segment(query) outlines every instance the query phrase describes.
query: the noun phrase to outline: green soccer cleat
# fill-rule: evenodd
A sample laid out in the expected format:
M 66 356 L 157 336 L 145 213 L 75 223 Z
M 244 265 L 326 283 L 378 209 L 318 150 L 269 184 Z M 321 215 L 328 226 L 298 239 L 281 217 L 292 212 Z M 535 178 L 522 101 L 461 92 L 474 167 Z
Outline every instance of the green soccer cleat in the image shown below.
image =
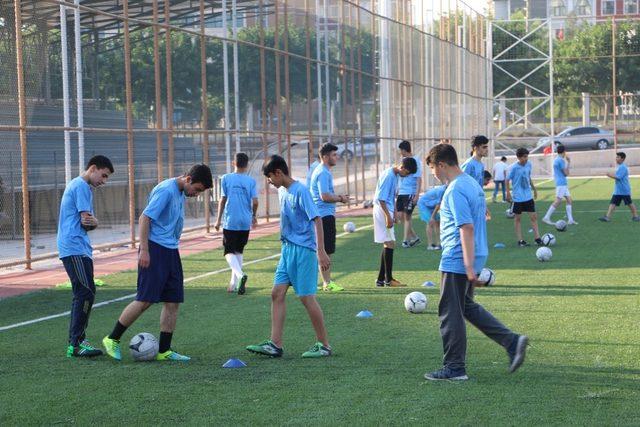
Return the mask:
M 254 353 L 259 354 L 265 355 L 271 357 L 281 357 L 283 353 L 283 349 L 274 344 L 272 340 L 266 340 L 259 344 L 255 345 L 250 345 L 246 347 L 246 351 L 247 350 Z
M 85 340 L 77 346 L 69 345 L 67 349 L 67 354 L 65 355 L 69 358 L 78 357 L 94 357 L 98 356 L 103 355 L 103 352 L 99 349 L 93 347 Z
M 239 295 L 244 295 L 246 292 L 246 285 L 248 278 L 248 277 L 245 273 L 240 280 L 240 281 L 237 293 Z
M 317 342 L 307 351 L 302 354 L 302 358 L 315 358 L 326 357 L 331 356 L 333 350 L 329 347 L 324 346 L 321 342 Z
M 122 359 L 120 347 L 120 342 L 121 341 L 109 338 L 109 336 L 105 336 L 102 342 L 107 354 L 114 359 L 118 361 Z
M 331 281 L 325 286 L 323 286 L 323 290 L 326 291 L 335 292 L 339 292 L 344 291 L 344 288 L 338 285 L 333 281 Z
M 174 351 L 170 350 L 167 351 L 162 353 L 158 353 L 157 357 L 156 355 L 156 360 L 161 361 L 171 361 L 186 362 L 192 359 L 186 355 L 182 355 Z

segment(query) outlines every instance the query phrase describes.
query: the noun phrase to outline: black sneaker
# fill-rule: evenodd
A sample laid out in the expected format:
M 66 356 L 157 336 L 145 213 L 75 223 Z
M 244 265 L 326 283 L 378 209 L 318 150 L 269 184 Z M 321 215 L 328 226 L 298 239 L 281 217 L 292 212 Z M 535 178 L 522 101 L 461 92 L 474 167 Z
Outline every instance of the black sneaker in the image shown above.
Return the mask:
M 536 237 L 535 242 L 538 246 L 544 246 L 544 244 L 541 238 L 537 238 Z
M 604 222 L 609 222 L 611 221 L 609 217 L 605 216 L 598 218 L 599 221 Z
M 421 243 L 421 239 L 418 237 L 416 237 L 416 238 L 410 241 L 409 242 L 410 247 L 413 247 Z
M 238 291 L 237 290 L 238 295 L 244 295 L 246 292 L 246 284 L 248 277 L 245 273 L 241 278 L 239 286 Z
M 530 245 L 524 240 L 520 240 L 519 242 L 518 240 L 518 246 L 521 247 L 526 247 Z
M 267 340 L 255 345 L 250 345 L 245 348 L 250 352 L 267 356 L 275 358 L 282 357 L 283 353 L 283 349 L 277 346 L 272 340 Z
M 389 286 L 389 284 L 387 282 L 378 280 L 376 282 L 376 287 L 382 287 Z
M 519 335 L 514 341 L 507 352 L 510 360 L 509 371 L 511 373 L 515 372 L 524 362 L 528 343 L 529 339 L 526 335 Z
M 444 380 L 455 381 L 464 381 L 469 379 L 464 369 L 455 370 L 445 367 L 441 369 L 424 375 L 425 379 L 433 381 L 440 381 Z
M 103 355 L 102 350 L 93 347 L 89 344 L 87 342 L 83 342 L 77 346 L 69 345 L 67 349 L 67 354 L 65 355 L 69 358 L 76 357 L 85 357 L 89 358 Z

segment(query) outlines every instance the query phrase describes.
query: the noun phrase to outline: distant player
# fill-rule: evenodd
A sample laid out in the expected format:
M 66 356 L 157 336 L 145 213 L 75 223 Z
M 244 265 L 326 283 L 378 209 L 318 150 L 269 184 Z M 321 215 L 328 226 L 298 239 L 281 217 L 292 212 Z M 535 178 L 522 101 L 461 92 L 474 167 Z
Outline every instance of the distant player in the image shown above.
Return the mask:
M 569 225 L 576 225 L 578 224 L 574 219 L 572 215 L 572 199 L 569 190 L 567 177 L 570 172 L 570 159 L 567 155 L 565 147 L 562 145 L 557 145 L 557 156 L 553 163 L 554 177 L 556 188 L 556 198 L 541 221 L 550 225 L 556 225 L 551 219 L 552 215 L 561 203 L 563 198 L 566 200 L 566 211 Z
M 440 214 L 439 216 L 440 205 L 442 198 L 446 189 L 446 185 L 439 185 L 425 192 L 418 200 L 418 206 L 421 220 L 426 223 L 427 250 L 441 250 L 442 248 L 440 244 Z
M 121 360 L 120 340 L 125 331 L 137 320 L 139 316 L 153 304 L 163 301 L 163 306 L 160 318 L 160 329 L 159 352 L 156 359 L 164 361 L 187 361 L 191 358 L 171 350 L 171 342 L 178 315 L 179 306 L 184 300 L 183 271 L 178 247 L 184 221 L 184 206 L 186 197 L 194 197 L 212 187 L 212 176 L 209 167 L 203 164 L 196 164 L 187 173 L 179 177 L 167 179 L 155 186 L 149 195 L 147 205 L 139 219 L 139 230 L 138 275 L 136 299 L 123 310 L 112 332 L 102 340 L 108 355 L 117 360 Z
M 417 168 L 416 172 L 405 177 L 401 176 L 396 204 L 396 210 L 398 213 L 398 218 L 403 221 L 404 227 L 403 229 L 404 237 L 401 247 L 406 248 L 412 247 L 420 243 L 420 239 L 413 229 L 412 224 L 412 213 L 418 201 L 421 189 L 422 181 L 422 161 L 419 157 L 412 154 L 410 141 L 404 140 L 398 145 L 402 158 L 411 157 L 416 161 Z
M 521 216 L 523 212 L 528 212 L 530 219 L 532 228 L 534 232 L 535 241 L 538 246 L 542 246 L 543 244 L 540 238 L 534 199 L 537 199 L 537 190 L 531 178 L 531 164 L 528 160 L 529 151 L 524 148 L 519 148 L 516 152 L 517 162 L 511 166 L 507 178 L 506 185 L 507 201 L 513 201 L 512 211 L 515 214 L 514 221 L 515 232 L 518 240 L 518 246 L 523 247 L 530 245 L 523 238 L 521 227 Z
M 281 357 L 283 353 L 283 335 L 286 307 L 286 293 L 291 285 L 306 309 L 316 334 L 316 343 L 306 352 L 301 355 L 305 358 L 313 358 L 330 356 L 332 352 L 327 336 L 322 311 L 316 299 L 318 272 L 318 264 L 323 271 L 330 267 L 330 260 L 324 249 L 322 222 L 309 191 L 300 183 L 289 176 L 289 170 L 285 160 L 277 155 L 273 155 L 262 169 L 270 184 L 279 189 L 281 238 L 282 243 L 281 256 L 275 273 L 274 284 L 271 295 L 272 301 L 271 338 L 259 344 L 247 346 L 248 351 L 273 357 Z
M 478 184 L 482 187 L 484 183 L 484 178 L 483 174 L 484 170 L 484 166 L 481 160 L 488 155 L 489 149 L 489 141 L 487 137 L 483 135 L 477 135 L 472 137 L 472 156 L 464 162 L 461 166 L 462 171 L 474 178 Z
M 416 173 L 417 169 L 417 163 L 413 157 L 404 157 L 401 166 L 394 166 L 387 169 L 380 175 L 374 196 L 373 218 L 374 228 L 374 242 L 383 244 L 378 278 L 376 282 L 376 286 L 381 287 L 387 286 L 396 287 L 405 287 L 406 285 L 393 278 L 392 270 L 393 268 L 393 255 L 395 244 L 394 224 L 397 220 L 395 205 L 396 190 L 399 177 L 404 177 Z
M 623 152 L 618 152 L 616 155 L 616 162 L 618 165 L 615 174 L 607 173 L 606 176 L 615 180 L 614 190 L 613 193 L 608 210 L 605 216 L 599 218 L 600 221 L 605 222 L 611 222 L 611 216 L 616 208 L 623 202 L 629 207 L 632 215 L 632 220 L 636 222 L 640 222 L 637 209 L 631 198 L 631 188 L 629 180 L 629 172 L 627 167 L 624 163 L 627 155 Z
M 335 219 L 336 203 L 346 203 L 349 199 L 349 195 L 339 195 L 335 194 L 333 184 L 333 177 L 330 169 L 337 164 L 338 158 L 338 147 L 330 143 L 326 143 L 321 147 L 320 152 L 321 164 L 315 168 L 311 178 L 310 190 L 315 204 L 321 217 L 323 226 L 325 251 L 329 257 L 335 252 L 336 234 L 336 223 Z M 323 283 L 323 290 L 327 291 L 338 292 L 343 291 L 344 288 L 335 283 L 331 278 L 331 270 L 330 267 L 321 271 Z
M 493 170 L 494 190 L 492 198 L 492 202 L 496 203 L 498 194 L 501 189 L 502 195 L 502 201 L 506 203 L 506 198 L 505 183 L 508 165 L 507 164 L 507 158 L 504 156 L 502 156 L 499 162 L 494 165 Z
M 443 368 L 424 375 L 427 380 L 467 380 L 466 367 L 466 349 L 467 341 L 465 319 L 498 344 L 506 349 L 509 360 L 509 372 L 515 372 L 524 362 L 528 337 L 514 333 L 474 300 L 474 285 L 484 285 L 478 282 L 477 276 L 485 265 L 488 255 L 485 214 L 486 210 L 485 196 L 481 186 L 469 176 L 463 173 L 459 166 L 455 149 L 450 145 L 439 144 L 431 149 L 427 158 L 427 163 L 435 177 L 441 182 L 448 184 L 442 200 L 440 213 L 441 221 L 442 256 L 439 269 L 442 273 L 438 311 L 440 322 L 440 332 L 444 348 Z
M 59 257 L 62 262 L 71 282 L 73 295 L 67 352 L 67 357 L 89 357 L 98 356 L 104 354 L 101 350 L 93 347 L 86 339 L 86 335 L 91 309 L 95 299 L 96 285 L 95 287 L 91 243 L 87 232 L 98 227 L 98 221 L 94 214 L 92 189 L 104 185 L 114 170 L 112 163 L 106 156 L 98 155 L 90 159 L 83 173 L 69 182 L 64 191 L 61 201 L 57 237 L 57 244 Z
M 311 188 L 311 179 L 312 175 L 315 170 L 316 167 L 320 164 L 320 160 L 314 160 L 316 161 L 312 162 L 307 172 L 306 177 L 306 184 L 307 188 Z
M 256 182 L 247 172 L 249 157 L 244 153 L 240 152 L 235 154 L 234 173 L 223 175 L 221 182 L 221 190 L 222 196 L 219 202 L 217 218 L 214 228 L 219 231 L 221 224 L 223 229 L 223 238 L 224 256 L 232 271 L 228 288 L 228 292 L 236 292 L 240 295 L 245 294 L 248 276 L 243 272 L 243 252 L 248 240 L 251 228 L 257 224 L 258 199 L 257 195 Z

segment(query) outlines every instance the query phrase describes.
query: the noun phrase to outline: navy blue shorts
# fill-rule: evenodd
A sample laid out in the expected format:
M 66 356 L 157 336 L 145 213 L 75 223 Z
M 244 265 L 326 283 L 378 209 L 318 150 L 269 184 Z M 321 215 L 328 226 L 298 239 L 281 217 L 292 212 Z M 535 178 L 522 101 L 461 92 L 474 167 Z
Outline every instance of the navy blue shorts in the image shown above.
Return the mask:
M 170 249 L 153 242 L 149 240 L 150 267 L 146 268 L 138 268 L 137 292 L 136 299 L 138 301 L 155 303 L 162 302 L 182 303 L 184 301 L 183 272 L 181 261 L 178 249 Z
M 612 204 L 619 207 L 622 201 L 627 206 L 632 204 L 632 200 L 630 195 L 613 195 L 611 199 L 610 204 Z

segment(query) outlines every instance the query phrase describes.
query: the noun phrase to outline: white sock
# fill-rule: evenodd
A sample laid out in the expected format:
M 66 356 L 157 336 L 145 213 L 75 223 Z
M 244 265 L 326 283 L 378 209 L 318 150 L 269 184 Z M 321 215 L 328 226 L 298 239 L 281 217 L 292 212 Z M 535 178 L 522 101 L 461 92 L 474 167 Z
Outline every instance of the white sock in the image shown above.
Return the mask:
M 545 219 L 550 220 L 552 214 L 555 212 L 556 208 L 552 205 L 551 205 L 548 210 L 545 216 L 544 217 Z
M 243 274 L 244 276 L 243 265 L 243 254 L 239 253 L 236 253 L 235 256 L 237 260 L 239 268 L 241 273 L 241 278 Z
M 572 205 L 567 204 L 566 207 L 566 211 L 569 223 L 570 222 L 574 222 L 574 220 L 572 214 Z
M 236 254 L 229 253 L 225 255 L 225 257 L 231 269 L 233 274 L 237 277 L 242 277 L 243 273 L 241 268 L 236 257 Z

